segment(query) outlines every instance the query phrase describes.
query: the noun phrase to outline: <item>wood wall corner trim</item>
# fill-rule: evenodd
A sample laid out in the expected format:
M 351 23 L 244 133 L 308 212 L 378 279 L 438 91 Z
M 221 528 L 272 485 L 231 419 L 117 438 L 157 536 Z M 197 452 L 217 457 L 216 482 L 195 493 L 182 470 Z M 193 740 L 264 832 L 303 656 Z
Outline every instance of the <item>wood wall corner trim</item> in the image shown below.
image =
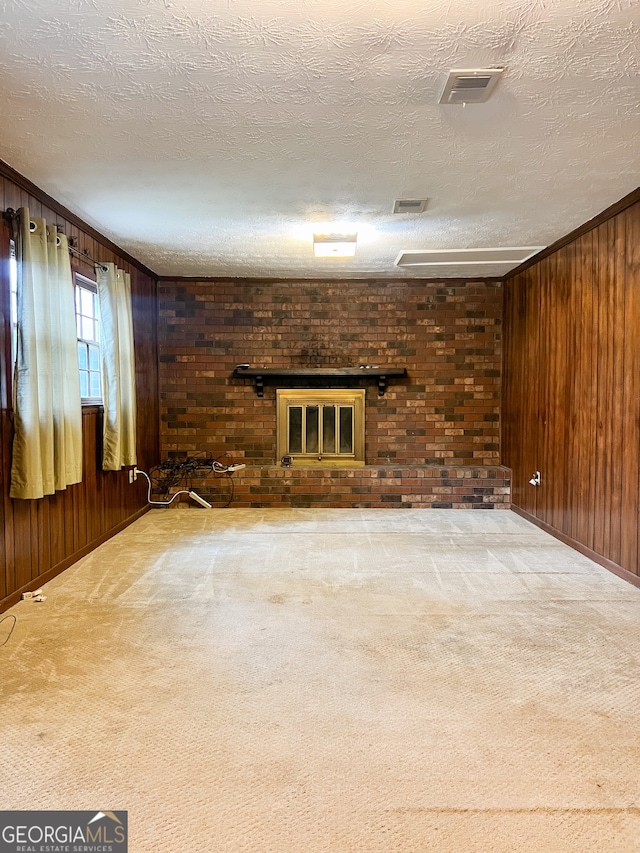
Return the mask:
M 636 203 L 640 202 L 640 186 L 595 216 L 535 255 L 505 274 L 501 280 L 507 281 L 533 266 L 576 240 L 619 214 Z

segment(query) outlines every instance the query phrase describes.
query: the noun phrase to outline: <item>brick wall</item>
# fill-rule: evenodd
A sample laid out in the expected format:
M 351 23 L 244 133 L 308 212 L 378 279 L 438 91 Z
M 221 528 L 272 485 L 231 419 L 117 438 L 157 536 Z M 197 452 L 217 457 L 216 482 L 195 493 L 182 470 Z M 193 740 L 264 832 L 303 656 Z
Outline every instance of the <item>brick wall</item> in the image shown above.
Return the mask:
M 385 397 L 378 397 L 376 382 L 361 382 L 366 389 L 366 463 L 371 466 L 499 466 L 499 420 L 502 291 L 499 282 L 370 281 L 332 282 L 232 280 L 161 280 L 159 287 L 160 311 L 159 327 L 162 455 L 179 456 L 205 450 L 246 462 L 258 477 L 258 470 L 275 465 L 275 385 L 265 385 L 264 399 L 257 398 L 251 380 L 232 377 L 236 363 L 273 367 L 386 365 L 407 367 L 408 377 L 390 381 Z M 287 380 L 286 387 L 304 387 L 305 382 Z
M 384 508 L 401 507 L 409 508 L 504 509 L 510 508 L 510 479 L 508 470 L 497 466 L 453 468 L 440 468 L 432 466 L 391 466 L 385 465 L 351 469 L 306 469 L 274 467 L 250 468 L 234 476 L 234 506 L 261 507 L 277 506 L 306 507 Z M 223 504 L 229 494 L 229 485 L 223 481 L 210 481 L 202 485 L 213 505 Z

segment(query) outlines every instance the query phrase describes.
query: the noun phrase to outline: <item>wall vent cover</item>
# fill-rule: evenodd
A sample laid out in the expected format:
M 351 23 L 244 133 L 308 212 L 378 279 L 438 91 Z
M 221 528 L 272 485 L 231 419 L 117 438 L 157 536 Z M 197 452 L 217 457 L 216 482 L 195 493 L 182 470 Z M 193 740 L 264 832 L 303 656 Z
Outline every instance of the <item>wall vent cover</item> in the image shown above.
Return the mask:
M 493 69 L 455 69 L 450 71 L 442 94 L 439 101 L 440 104 L 477 104 L 487 101 L 504 70 L 502 67 Z
M 531 247 L 479 248 L 473 249 L 411 250 L 400 252 L 395 263 L 399 266 L 436 266 L 478 264 L 494 264 L 498 263 L 515 264 L 524 262 L 546 247 L 543 246 Z
M 394 203 L 393 212 L 395 214 L 412 214 L 423 213 L 426 209 L 428 200 L 424 198 L 422 199 L 396 199 Z

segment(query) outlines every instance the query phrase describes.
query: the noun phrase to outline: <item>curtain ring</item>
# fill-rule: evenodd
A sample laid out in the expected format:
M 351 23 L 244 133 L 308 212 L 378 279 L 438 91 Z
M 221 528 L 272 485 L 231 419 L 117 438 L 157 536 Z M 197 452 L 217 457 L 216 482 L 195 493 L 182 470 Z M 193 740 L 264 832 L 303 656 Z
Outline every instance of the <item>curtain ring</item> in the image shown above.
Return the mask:
M 61 246 L 61 240 L 59 236 L 56 236 L 56 246 L 59 247 Z
M 34 233 L 37 229 L 37 223 L 32 220 L 30 220 L 29 225 L 29 229 L 31 233 Z

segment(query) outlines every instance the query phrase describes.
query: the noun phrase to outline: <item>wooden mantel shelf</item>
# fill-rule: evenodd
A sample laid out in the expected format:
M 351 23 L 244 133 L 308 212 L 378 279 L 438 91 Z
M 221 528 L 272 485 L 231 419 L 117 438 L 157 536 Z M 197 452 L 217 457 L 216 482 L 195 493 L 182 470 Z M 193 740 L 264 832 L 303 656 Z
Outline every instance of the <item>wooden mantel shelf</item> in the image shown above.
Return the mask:
M 259 397 L 263 397 L 265 381 L 276 380 L 287 377 L 306 378 L 310 379 L 319 378 L 352 379 L 357 380 L 371 378 L 377 380 L 379 396 L 384 396 L 387 384 L 387 379 L 391 377 L 406 377 L 406 368 L 372 366 L 339 368 L 335 367 L 328 367 L 308 368 L 304 367 L 290 368 L 266 368 L 238 365 L 234 370 L 234 376 L 239 377 L 250 377 L 254 379 L 256 392 Z

